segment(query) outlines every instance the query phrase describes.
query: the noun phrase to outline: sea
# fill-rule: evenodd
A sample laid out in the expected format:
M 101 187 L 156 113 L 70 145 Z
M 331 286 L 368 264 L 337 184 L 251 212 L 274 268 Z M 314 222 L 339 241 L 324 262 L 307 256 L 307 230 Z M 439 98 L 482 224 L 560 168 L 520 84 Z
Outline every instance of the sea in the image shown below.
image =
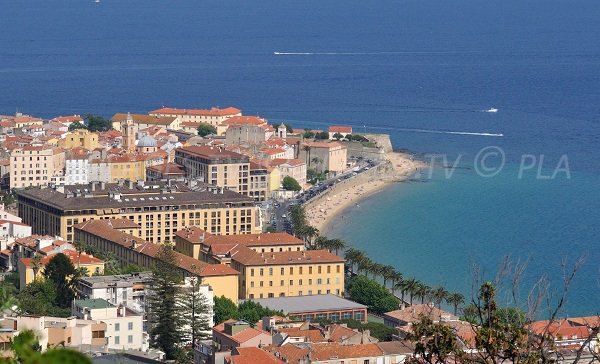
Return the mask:
M 94 113 L 108 117 L 117 112 L 144 113 L 163 106 L 190 108 L 237 106 L 247 115 L 260 115 L 272 121 L 287 121 L 295 127 L 324 128 L 329 124 L 352 125 L 355 131 L 390 134 L 395 149 L 407 150 L 434 165 L 405 183 L 398 183 L 344 212 L 326 231 L 327 235 L 345 239 L 350 246 L 366 251 L 369 256 L 431 286 L 440 284 L 469 298 L 473 290 L 473 265 L 484 279 L 492 280 L 505 256 L 509 255 L 513 264 L 527 263 L 520 285 L 522 303 L 541 277 L 549 279 L 554 301 L 562 291 L 563 275 L 581 256 L 586 258 L 571 284 L 562 315 L 594 315 L 600 313 L 600 154 L 600 3 L 596 0 L 382 0 L 226 1 L 204 0 L 67 0 L 0 1 L 0 114 L 25 113 L 46 118 L 62 115 Z M 500 304 L 508 304 L 507 294 L 500 294 Z

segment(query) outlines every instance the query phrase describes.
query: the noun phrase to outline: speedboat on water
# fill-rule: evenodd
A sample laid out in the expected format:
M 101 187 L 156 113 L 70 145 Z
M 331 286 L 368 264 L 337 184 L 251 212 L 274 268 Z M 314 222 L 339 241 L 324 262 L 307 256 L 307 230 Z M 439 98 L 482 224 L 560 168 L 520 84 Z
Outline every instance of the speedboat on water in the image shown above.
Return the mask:
M 486 111 L 484 112 L 491 113 L 497 113 L 498 111 L 498 109 L 496 108 L 491 108 L 483 111 Z

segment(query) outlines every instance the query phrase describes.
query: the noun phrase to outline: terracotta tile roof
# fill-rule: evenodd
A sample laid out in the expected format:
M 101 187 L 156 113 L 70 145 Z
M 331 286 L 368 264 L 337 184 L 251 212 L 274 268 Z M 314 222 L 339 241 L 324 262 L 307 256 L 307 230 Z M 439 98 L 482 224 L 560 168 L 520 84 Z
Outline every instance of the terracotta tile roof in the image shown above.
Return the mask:
M 382 350 L 384 355 L 402 354 L 407 355 L 412 355 L 414 352 L 414 345 L 408 341 L 398 341 L 394 340 L 396 341 L 380 342 L 375 344 Z
M 91 255 L 82 252 L 80 256 L 76 250 L 65 250 L 61 252 L 61 253 L 67 256 L 71 261 L 75 265 L 79 264 L 82 265 L 86 265 L 99 264 L 104 263 L 104 261 Z M 42 257 L 41 262 L 42 266 L 44 266 L 50 262 L 56 255 L 51 255 Z M 21 258 L 20 261 L 27 267 L 31 266 L 32 262 L 32 258 Z
M 29 248 L 35 249 L 37 246 L 37 240 L 44 239 L 53 239 L 53 237 L 46 235 L 32 235 L 32 236 L 15 239 L 15 243 Z
M 226 321 L 213 327 L 213 332 L 217 332 L 222 335 L 240 344 L 245 342 L 261 334 L 270 335 L 269 333 L 250 327 L 243 330 L 234 335 L 228 335 L 225 331 L 225 323 L 238 322 L 234 319 L 230 319 Z
M 332 357 L 336 357 L 339 359 L 345 359 L 369 357 L 375 357 L 383 355 L 383 350 L 373 343 L 350 345 L 342 345 L 338 343 L 323 343 L 321 344 L 314 344 L 311 348 L 311 359 L 315 361 L 323 361 L 331 359 Z
M 293 166 L 298 166 L 306 164 L 303 160 L 299 159 L 285 159 L 277 158 L 270 161 L 271 162 L 270 164 L 275 166 L 279 166 L 285 164 L 287 164 Z
M 344 259 L 326 250 L 287 251 L 258 253 L 251 249 L 244 246 L 238 246 L 237 251 L 232 254 L 231 258 L 246 266 L 254 266 L 302 264 L 339 263 L 344 263 Z
M 437 307 L 433 307 L 428 304 L 415 304 L 403 309 L 391 311 L 384 314 L 385 317 L 408 323 L 416 322 L 422 314 L 429 316 L 432 320 L 436 321 L 440 321 L 440 319 L 444 321 L 455 321 L 459 318 L 446 311 L 438 309 Z
M 278 148 L 261 148 L 260 151 L 264 153 L 269 155 L 273 155 L 283 153 L 287 152 L 284 150 L 286 149 Z
M 324 336 L 322 335 L 321 331 L 315 329 L 301 330 L 298 326 L 293 328 L 285 328 L 279 329 L 279 332 L 284 333 L 292 337 L 301 337 L 306 339 L 306 341 L 314 343 L 318 343 L 326 341 Z
M 228 119 L 223 123 L 229 125 L 236 124 L 257 125 L 262 125 L 267 123 L 266 119 L 255 116 L 235 116 L 233 117 Z
M 185 175 L 185 172 L 182 166 L 179 165 L 174 163 L 165 163 L 161 164 L 148 167 L 146 169 L 160 173 L 164 175 L 167 174 Z
M 82 123 L 83 119 L 80 115 L 73 115 L 71 116 L 59 116 L 54 118 L 49 121 L 53 122 L 57 122 L 61 123 L 68 122 L 74 122 L 78 121 Z
M 10 224 L 21 226 L 28 226 L 30 225 L 20 222 L 5 220 L 0 220 L 0 225 L 7 224 L 7 223 Z
M 239 244 L 251 247 L 274 245 L 278 246 L 293 245 L 304 245 L 303 241 L 290 234 L 283 232 L 252 234 L 226 235 L 213 235 L 203 230 L 196 226 L 192 226 L 175 232 L 177 236 L 193 244 L 203 244 L 212 246 L 221 245 L 235 245 Z
M 238 355 L 229 356 L 225 358 L 226 363 L 235 364 L 270 364 L 285 363 L 273 355 L 265 351 L 255 347 L 239 347 L 234 349 Z
M 304 141 L 304 145 L 309 147 L 312 148 L 324 148 L 331 149 L 344 148 L 346 147 L 337 142 L 326 142 L 308 141 Z
M 571 339 L 575 338 L 580 339 L 584 339 L 589 335 L 590 331 L 587 325 L 591 323 L 598 323 L 598 318 L 595 322 L 590 320 L 586 322 L 585 317 L 584 320 L 563 319 L 551 322 L 547 320 L 534 322 L 527 326 L 529 330 L 538 335 L 549 334 L 557 340 Z
M 230 151 L 226 149 L 221 147 L 201 146 L 189 146 L 176 149 L 176 152 L 180 152 L 197 156 L 212 160 L 219 160 L 242 159 L 249 159 L 245 155 Z
M 190 115 L 215 116 L 224 116 L 233 115 L 241 113 L 241 110 L 233 107 L 229 107 L 222 109 L 214 107 L 209 110 L 207 109 L 185 109 L 169 108 L 165 107 L 160 109 L 154 110 L 149 112 L 149 114 L 167 114 Z
M 305 346 L 300 347 L 292 344 L 285 344 L 287 345 L 280 346 L 270 345 L 263 348 L 263 350 L 268 351 L 272 353 L 277 357 L 282 358 L 286 363 L 293 364 L 297 364 L 303 359 L 308 362 L 309 351 L 310 353 L 309 347 Z
M 328 128 L 328 132 L 337 133 L 352 133 L 352 127 L 350 126 L 331 126 Z
M 355 331 L 350 328 L 340 325 L 331 325 L 327 328 L 330 334 L 330 341 L 335 342 L 340 342 L 344 339 L 347 339 L 361 334 Z
M 175 119 L 175 117 L 158 117 L 150 115 L 140 114 L 130 114 L 134 122 L 140 124 L 165 125 L 170 125 Z M 128 114 L 124 113 L 117 113 L 111 117 L 111 120 L 117 122 L 126 122 Z

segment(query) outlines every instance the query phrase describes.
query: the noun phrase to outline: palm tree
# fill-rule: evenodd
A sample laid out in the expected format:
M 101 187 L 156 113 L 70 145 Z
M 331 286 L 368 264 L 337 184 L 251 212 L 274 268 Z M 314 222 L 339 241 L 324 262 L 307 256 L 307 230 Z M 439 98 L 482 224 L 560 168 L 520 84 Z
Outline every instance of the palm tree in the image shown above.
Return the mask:
M 431 289 L 430 287 L 422 283 L 419 283 L 418 287 L 415 292 L 414 296 L 421 299 L 421 304 L 425 304 L 425 299 L 429 296 Z
M 317 249 L 328 249 L 329 240 L 324 236 L 318 236 L 315 241 L 314 246 Z
M 310 146 L 304 144 L 302 149 L 306 152 L 306 163 L 308 168 L 310 168 L 310 154 L 311 150 Z
M 385 265 L 381 267 L 381 275 L 383 279 L 383 283 L 384 287 L 387 287 L 387 282 L 388 280 L 392 280 L 393 277 L 396 272 L 394 267 L 390 265 Z M 392 286 L 393 288 L 393 283 Z
M 438 286 L 433 289 L 430 292 L 431 297 L 435 305 L 436 304 L 441 310 L 441 303 L 445 300 L 446 300 L 449 294 L 449 293 L 445 288 L 441 286 Z
M 346 250 L 344 257 L 350 264 L 352 273 L 354 270 L 354 265 L 358 265 L 360 261 L 364 260 L 366 256 L 365 253 L 359 250 L 353 248 L 349 248 L 351 249 Z
M 464 304 L 465 300 L 464 296 L 462 294 L 458 293 L 451 293 L 447 295 L 446 300 L 447 303 L 453 306 L 454 310 L 454 314 L 456 317 L 457 313 L 457 310 L 460 305 Z
M 42 266 L 41 261 L 42 258 L 41 255 L 36 252 L 32 258 L 31 262 L 32 266 L 33 274 L 33 280 L 35 281 L 38 274 Z
M 336 255 L 338 255 L 338 252 L 346 247 L 346 242 L 340 239 L 332 239 L 327 241 L 327 246 L 330 251 L 334 250 Z
M 320 158 L 318 157 L 314 157 L 311 159 L 311 163 L 312 161 L 316 166 L 315 165 L 315 170 L 318 170 L 319 163 L 320 164 L 324 161 Z
M 371 271 L 372 267 L 374 263 L 371 260 L 371 259 L 366 256 L 364 256 L 364 258 L 359 261 L 358 264 L 358 270 L 359 274 L 362 270 L 366 277 Z
M 411 306 L 413 303 L 413 298 L 416 294 L 420 284 L 421 284 L 419 281 L 414 278 L 409 278 L 400 282 L 401 286 L 400 288 L 402 293 L 402 297 L 404 297 L 405 292 L 409 294 L 409 302 Z
M 388 278 L 390 279 L 392 283 L 392 287 L 395 288 L 397 284 L 403 280 L 403 276 L 402 273 L 398 272 L 397 270 L 393 269 L 393 271 L 390 277 Z
M 373 280 L 375 280 L 377 276 L 382 276 L 383 268 L 384 267 L 382 264 L 375 262 L 373 262 L 370 267 L 369 272 L 370 273 L 373 275 Z

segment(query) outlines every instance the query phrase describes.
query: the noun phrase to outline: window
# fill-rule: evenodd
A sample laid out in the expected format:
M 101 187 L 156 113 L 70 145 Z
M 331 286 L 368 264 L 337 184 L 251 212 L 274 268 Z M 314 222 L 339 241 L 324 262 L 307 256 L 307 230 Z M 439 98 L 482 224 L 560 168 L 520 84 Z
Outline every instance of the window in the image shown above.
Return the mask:
M 262 268 L 261 267 L 259 272 L 260 276 L 263 276 L 264 274 L 264 269 Z
M 120 323 L 115 323 L 115 331 L 120 331 Z
M 251 287 L 254 287 L 254 281 L 251 281 L 250 284 Z
M 322 284 L 322 279 L 320 278 L 317 279 L 317 284 L 320 285 Z
M 128 329 L 129 331 L 133 330 L 133 322 L 129 322 L 128 325 Z
M 92 338 L 104 338 L 105 336 L 105 332 L 103 331 L 92 331 Z
M 133 342 L 133 335 L 128 335 L 128 344 L 132 344 Z
M 263 287 L 263 281 L 260 281 L 260 285 L 259 283 L 260 287 Z
M 303 267 L 299 267 L 299 274 L 302 275 L 303 273 Z
M 292 280 L 290 280 L 290 286 L 292 286 L 294 281 Z
M 254 276 L 254 271 L 253 267 L 250 271 L 250 275 L 253 276 Z
M 309 269 L 309 274 L 312 274 L 312 266 L 310 266 Z
M 273 268 L 269 268 L 269 275 L 272 276 L 273 274 Z
M 292 274 L 293 276 L 293 267 L 290 267 L 289 271 L 291 276 Z
M 318 266 L 318 274 L 321 274 L 322 272 L 322 267 L 320 266 Z
M 119 345 L 120 343 L 120 338 L 119 336 L 115 336 L 114 340 L 114 344 Z
M 280 274 L 282 275 L 286 274 L 284 272 L 284 268 L 283 266 L 280 270 Z
M 281 280 L 280 282 L 280 286 L 284 286 L 284 280 Z
M 341 267 L 342 266 L 338 265 L 336 267 L 336 273 L 340 273 L 341 269 Z
M 327 268 L 327 273 L 330 274 L 331 272 L 331 266 L 328 265 Z

